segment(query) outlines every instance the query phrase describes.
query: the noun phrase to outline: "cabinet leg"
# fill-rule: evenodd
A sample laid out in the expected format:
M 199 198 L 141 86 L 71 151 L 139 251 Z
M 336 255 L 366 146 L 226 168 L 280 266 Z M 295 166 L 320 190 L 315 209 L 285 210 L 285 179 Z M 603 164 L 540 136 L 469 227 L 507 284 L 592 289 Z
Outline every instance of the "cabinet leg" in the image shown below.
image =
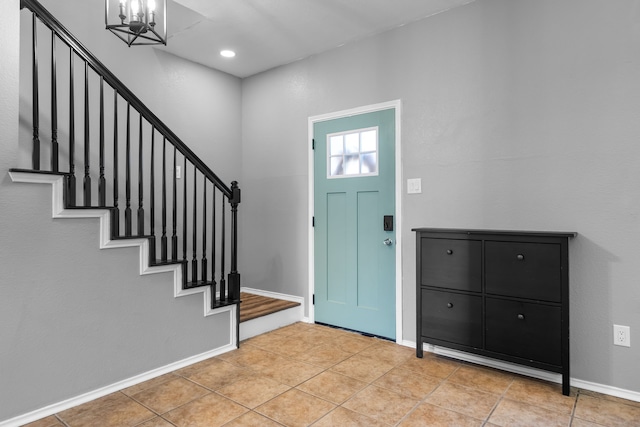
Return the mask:
M 570 395 L 570 379 L 568 374 L 563 374 L 562 377 L 562 391 L 563 395 L 568 396 Z
M 417 358 L 423 358 L 423 345 L 421 341 L 422 340 L 418 340 L 416 347 L 416 354 Z

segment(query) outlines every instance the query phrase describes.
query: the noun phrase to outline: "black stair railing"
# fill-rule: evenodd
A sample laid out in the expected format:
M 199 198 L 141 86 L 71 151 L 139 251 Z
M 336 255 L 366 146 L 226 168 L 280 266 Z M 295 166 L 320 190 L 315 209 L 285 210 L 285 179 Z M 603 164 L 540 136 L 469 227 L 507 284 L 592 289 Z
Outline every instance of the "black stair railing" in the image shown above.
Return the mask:
M 111 211 L 112 239 L 138 238 L 143 237 L 149 240 L 151 265 L 182 263 L 184 289 L 210 285 L 212 292 L 211 308 L 239 303 L 240 277 L 237 268 L 237 211 L 240 200 L 240 190 L 235 180 L 229 187 L 198 157 L 117 78 L 36 0 L 21 0 L 21 8 L 31 12 L 32 124 L 32 171 L 59 173 L 65 176 L 65 206 L 72 209 L 107 208 Z M 76 170 L 83 170 L 82 189 L 76 189 Z M 50 156 L 50 169 L 41 169 L 41 156 Z M 75 79 L 78 66 L 84 67 L 82 81 Z M 50 64 L 45 78 L 41 59 Z M 41 111 L 40 106 L 45 104 L 50 103 L 50 111 Z M 50 122 L 50 129 L 42 131 L 44 122 Z M 82 121 L 81 131 L 76 133 L 77 121 Z M 160 209 L 156 208 L 156 200 L 160 200 Z M 182 242 L 182 254 L 177 252 Z M 41 84 L 48 79 L 49 86 Z

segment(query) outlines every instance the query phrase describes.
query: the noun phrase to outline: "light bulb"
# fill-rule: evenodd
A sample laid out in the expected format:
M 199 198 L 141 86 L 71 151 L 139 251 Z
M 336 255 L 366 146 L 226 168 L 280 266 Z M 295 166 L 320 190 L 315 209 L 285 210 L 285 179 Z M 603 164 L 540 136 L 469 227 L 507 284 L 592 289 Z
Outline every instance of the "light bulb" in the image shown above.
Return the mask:
M 119 3 L 119 16 L 122 22 L 124 23 L 124 21 L 126 18 L 126 1 L 128 0 L 120 0 Z
M 131 4 L 131 11 L 133 15 L 137 15 L 139 11 L 139 2 L 136 0 L 134 0 Z
M 148 0 L 147 5 L 149 11 L 151 12 L 155 12 L 156 4 L 155 0 Z

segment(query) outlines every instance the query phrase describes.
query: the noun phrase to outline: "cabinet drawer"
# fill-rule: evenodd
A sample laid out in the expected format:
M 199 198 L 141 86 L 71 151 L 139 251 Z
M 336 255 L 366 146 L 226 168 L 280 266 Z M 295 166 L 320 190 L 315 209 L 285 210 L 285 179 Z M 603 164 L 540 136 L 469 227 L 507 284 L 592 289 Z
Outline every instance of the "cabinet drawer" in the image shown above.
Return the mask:
M 422 285 L 470 291 L 481 292 L 482 285 L 481 270 L 481 254 L 482 246 L 480 241 L 430 238 L 421 238 L 421 281 Z
M 435 290 L 421 289 L 422 314 L 422 336 L 478 348 L 482 348 L 482 297 L 478 296 L 453 293 Z
M 557 302 L 561 302 L 561 260 L 560 245 L 551 243 L 505 242 L 497 241 L 485 241 L 485 268 L 486 292 L 492 294 L 518 297 Z
M 486 350 L 496 352 L 554 365 L 561 365 L 561 311 L 560 307 L 490 298 L 486 298 Z

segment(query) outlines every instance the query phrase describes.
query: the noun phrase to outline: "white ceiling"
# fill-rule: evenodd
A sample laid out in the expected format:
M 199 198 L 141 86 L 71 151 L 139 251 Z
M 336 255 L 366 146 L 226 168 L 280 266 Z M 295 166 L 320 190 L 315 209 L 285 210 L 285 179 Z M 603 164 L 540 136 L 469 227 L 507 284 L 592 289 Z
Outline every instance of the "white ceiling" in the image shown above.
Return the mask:
M 160 48 L 179 56 L 239 77 L 245 77 L 322 52 L 359 39 L 391 29 L 470 2 L 475 0 L 168 0 L 168 45 Z M 237 52 L 237 57 L 230 59 L 221 57 L 218 52 L 223 49 L 231 49 Z

